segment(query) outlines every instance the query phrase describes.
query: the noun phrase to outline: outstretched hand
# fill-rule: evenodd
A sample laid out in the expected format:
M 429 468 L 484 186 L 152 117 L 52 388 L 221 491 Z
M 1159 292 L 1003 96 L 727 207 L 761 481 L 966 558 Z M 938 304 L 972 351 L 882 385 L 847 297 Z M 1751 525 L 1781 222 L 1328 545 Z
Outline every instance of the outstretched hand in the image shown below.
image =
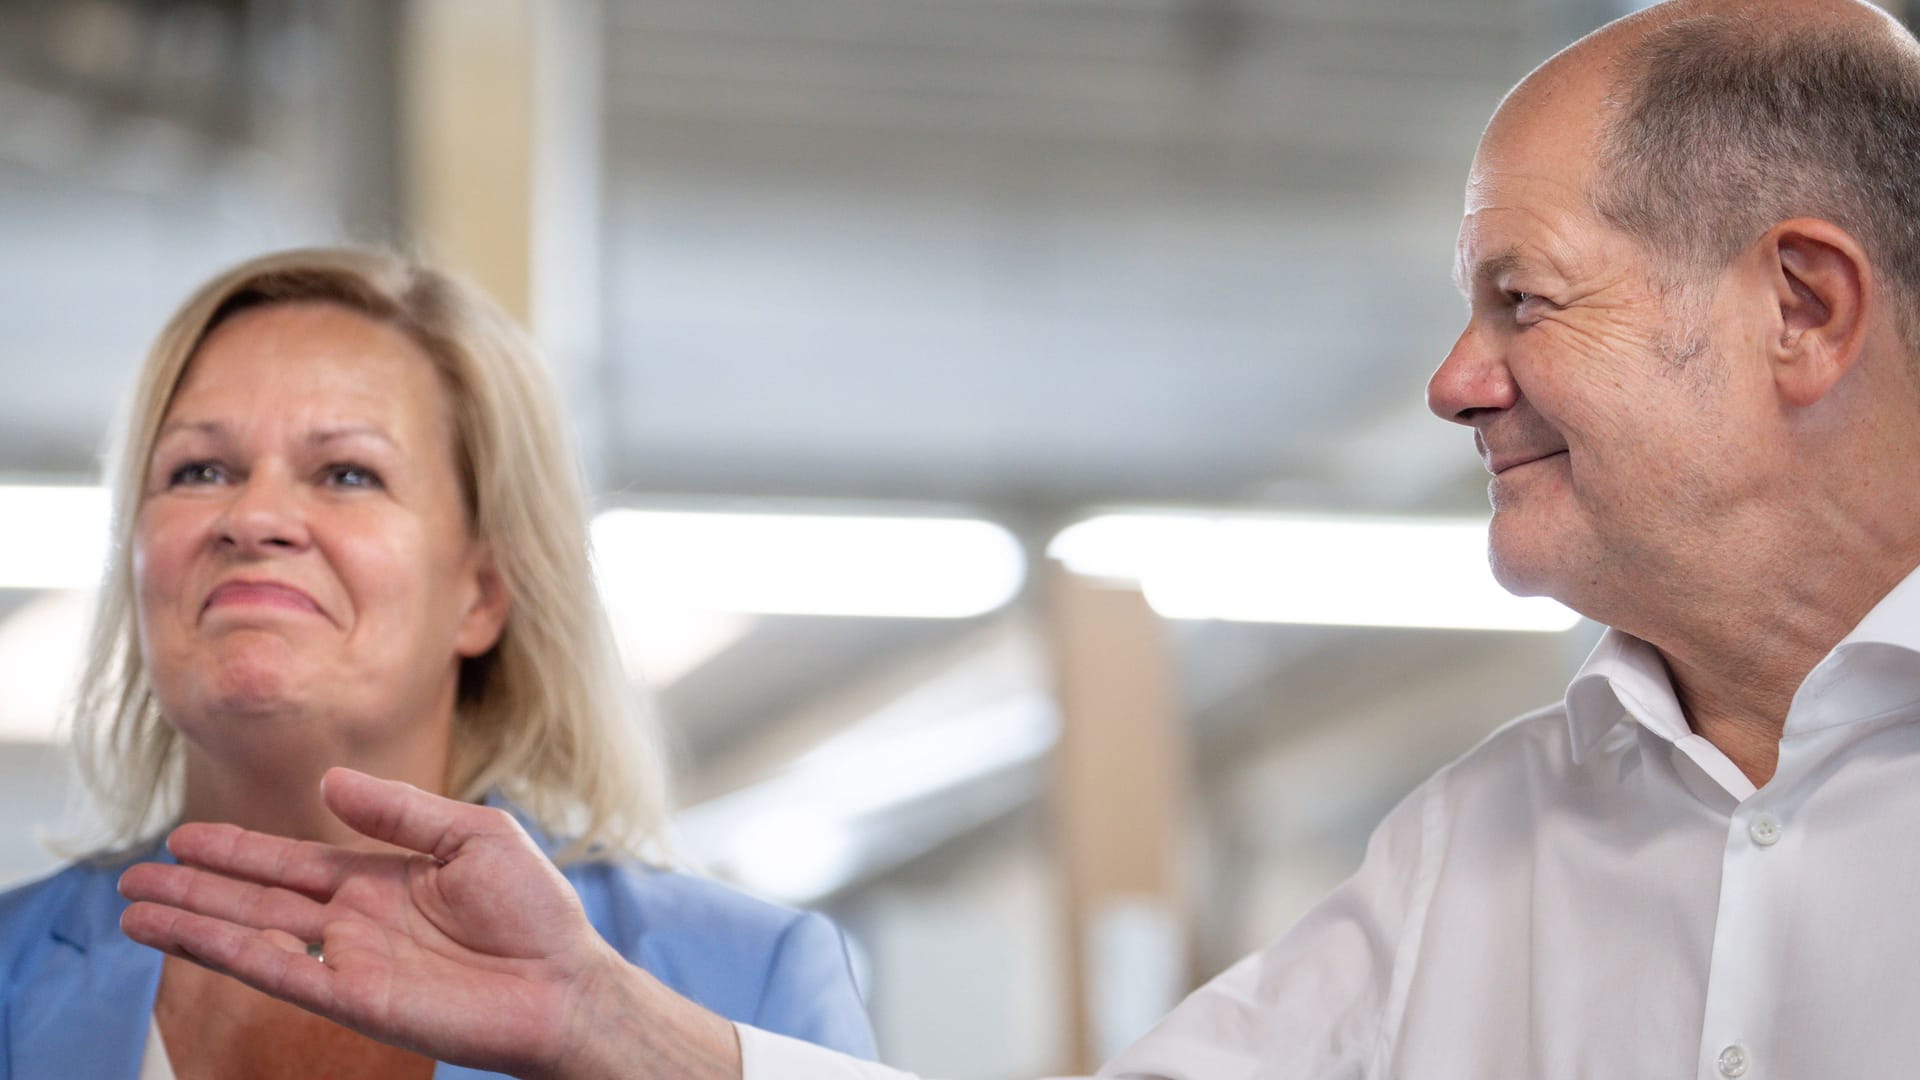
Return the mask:
M 521 1075 L 560 1074 L 607 1003 L 623 996 L 616 985 L 634 972 L 592 929 L 572 888 L 508 813 L 437 797 L 411 786 L 336 767 L 322 779 L 322 796 L 329 809 L 352 829 L 405 851 L 365 852 L 262 834 L 223 824 L 186 824 L 173 831 L 167 845 L 181 865 L 139 864 L 124 872 L 119 890 L 134 902 L 122 916 L 122 929 L 134 940 L 199 963 L 374 1037 L 447 1061 Z

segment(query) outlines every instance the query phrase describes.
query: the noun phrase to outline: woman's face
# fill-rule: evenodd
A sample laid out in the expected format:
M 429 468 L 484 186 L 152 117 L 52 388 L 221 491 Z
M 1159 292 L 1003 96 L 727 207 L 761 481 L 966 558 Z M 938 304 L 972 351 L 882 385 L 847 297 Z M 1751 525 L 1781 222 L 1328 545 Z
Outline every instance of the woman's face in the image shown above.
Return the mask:
M 403 332 L 333 304 L 303 301 L 245 310 L 219 325 L 198 349 L 168 407 L 146 473 L 133 550 L 139 633 L 156 700 L 193 750 L 330 752 L 347 761 L 390 752 L 443 753 L 450 731 L 460 658 L 479 655 L 495 644 L 507 604 L 485 548 L 470 536 L 454 454 L 454 430 L 446 394 L 431 360 Z

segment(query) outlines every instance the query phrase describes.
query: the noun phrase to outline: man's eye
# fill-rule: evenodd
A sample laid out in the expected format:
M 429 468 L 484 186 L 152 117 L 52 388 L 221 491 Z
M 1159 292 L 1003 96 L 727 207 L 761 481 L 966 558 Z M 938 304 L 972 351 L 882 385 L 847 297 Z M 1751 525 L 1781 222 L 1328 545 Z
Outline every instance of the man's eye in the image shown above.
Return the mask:
M 1508 309 L 1515 321 L 1522 326 L 1532 325 L 1538 321 L 1546 309 L 1553 307 L 1552 302 L 1537 294 L 1521 290 L 1508 290 L 1505 294 Z
M 382 483 L 378 475 L 370 469 L 355 465 L 339 464 L 328 467 L 326 474 L 328 482 L 338 487 L 377 489 L 381 487 Z
M 197 461 L 181 465 L 168 474 L 167 480 L 168 486 L 186 486 L 219 483 L 225 476 L 220 466 L 211 462 Z

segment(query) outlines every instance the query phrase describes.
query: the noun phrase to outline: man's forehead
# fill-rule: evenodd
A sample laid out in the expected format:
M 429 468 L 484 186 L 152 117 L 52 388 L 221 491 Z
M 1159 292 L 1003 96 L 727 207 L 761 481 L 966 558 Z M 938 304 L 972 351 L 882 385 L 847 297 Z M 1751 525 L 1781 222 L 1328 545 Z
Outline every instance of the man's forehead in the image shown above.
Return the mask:
M 1464 193 L 1464 214 L 1457 238 L 1453 276 L 1464 292 L 1477 280 L 1489 280 L 1535 263 L 1554 269 L 1571 255 L 1569 234 L 1582 234 L 1592 223 L 1590 125 L 1558 123 L 1550 104 L 1517 117 L 1497 117 L 1484 136 L 1473 161 Z
M 1467 180 L 1467 208 L 1470 213 L 1478 203 L 1507 191 L 1516 194 L 1531 188 L 1565 189 L 1564 194 L 1582 194 L 1591 183 L 1600 136 L 1603 101 L 1596 98 L 1587 109 L 1561 95 L 1538 106 L 1526 103 L 1505 105 L 1488 127 L 1476 149 Z
M 1614 76 L 1608 58 L 1612 52 L 1601 35 L 1595 35 L 1557 54 L 1521 80 L 1498 104 L 1483 133 L 1470 171 L 1468 196 L 1471 205 L 1475 186 L 1488 177 L 1516 176 L 1585 187 L 1610 106 Z
M 1466 211 L 1457 234 L 1453 272 L 1456 285 L 1464 291 L 1478 281 L 1490 282 L 1520 271 L 1545 270 L 1563 275 L 1578 259 L 1580 245 L 1591 240 L 1596 220 L 1583 192 L 1568 184 L 1548 179 L 1502 175 L 1469 187 Z

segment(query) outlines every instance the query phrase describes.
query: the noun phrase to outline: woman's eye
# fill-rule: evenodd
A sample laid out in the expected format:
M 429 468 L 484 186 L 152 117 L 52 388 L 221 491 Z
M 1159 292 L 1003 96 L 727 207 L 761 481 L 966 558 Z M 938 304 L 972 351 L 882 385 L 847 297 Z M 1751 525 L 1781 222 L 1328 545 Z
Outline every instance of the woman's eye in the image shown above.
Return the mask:
M 381 487 L 382 483 L 378 475 L 370 469 L 355 465 L 342 464 L 330 466 L 326 471 L 327 481 L 337 487 L 377 489 Z
M 187 486 L 219 483 L 225 476 L 220 466 L 211 462 L 197 461 L 178 466 L 168 474 L 167 481 L 169 486 Z
M 1508 292 L 1509 302 L 1516 307 L 1523 305 L 1528 301 L 1536 298 L 1536 294 L 1516 290 Z

